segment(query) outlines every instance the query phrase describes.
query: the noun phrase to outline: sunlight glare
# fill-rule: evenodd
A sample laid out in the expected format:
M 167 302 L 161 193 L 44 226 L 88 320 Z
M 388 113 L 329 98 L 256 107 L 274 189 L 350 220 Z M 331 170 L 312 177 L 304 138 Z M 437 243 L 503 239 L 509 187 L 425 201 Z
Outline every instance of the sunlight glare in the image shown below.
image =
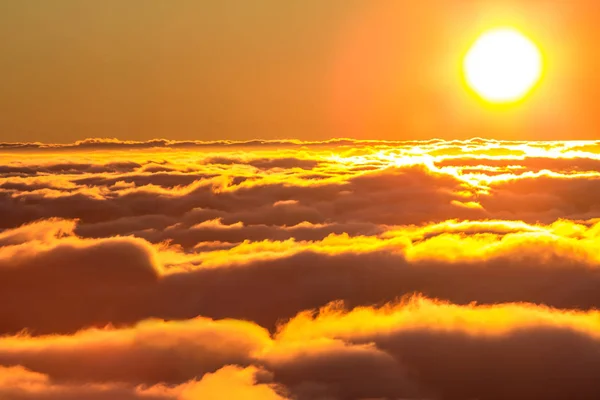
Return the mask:
M 465 56 L 463 69 L 467 85 L 487 101 L 494 103 L 505 103 L 517 101 L 523 98 L 541 78 L 542 70 L 542 55 L 534 43 L 517 30 L 510 28 L 504 28 L 489 31 L 480 36 Z

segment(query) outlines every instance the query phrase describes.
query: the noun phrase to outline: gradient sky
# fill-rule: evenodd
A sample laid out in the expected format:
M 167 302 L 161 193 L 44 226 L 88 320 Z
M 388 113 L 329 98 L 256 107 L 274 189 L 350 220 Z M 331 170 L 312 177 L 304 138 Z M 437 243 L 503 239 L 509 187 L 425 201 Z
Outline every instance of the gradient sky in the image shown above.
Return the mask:
M 90 137 L 111 137 L 140 140 L 155 138 L 207 140 L 269 138 L 325 139 L 335 137 L 402 140 L 406 139 L 486 137 L 508 139 L 558 139 L 595 138 L 600 124 L 596 109 L 600 98 L 597 51 L 599 6 L 592 0 L 559 1 L 527 0 L 501 1 L 427 0 L 422 1 L 296 0 L 199 0 L 113 0 L 91 1 L 65 0 L 2 0 L 0 8 L 0 141 L 68 142 Z M 546 57 L 546 75 L 539 88 L 523 104 L 495 110 L 467 93 L 460 81 L 460 59 L 479 33 L 499 25 L 512 25 L 522 30 L 540 46 Z

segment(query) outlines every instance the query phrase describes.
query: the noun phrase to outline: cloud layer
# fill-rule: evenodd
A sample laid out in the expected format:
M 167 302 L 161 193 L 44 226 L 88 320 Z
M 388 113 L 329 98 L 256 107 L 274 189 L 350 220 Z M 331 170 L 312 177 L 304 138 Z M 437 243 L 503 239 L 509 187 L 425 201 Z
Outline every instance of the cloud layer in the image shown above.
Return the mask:
M 596 142 L 505 142 L 477 139 L 466 141 L 387 142 L 340 140 L 325 142 L 274 141 L 230 142 L 128 142 L 92 139 L 68 145 L 0 144 L 0 397 L 10 399 L 219 399 L 226 398 L 269 399 L 531 399 L 598 398 L 600 361 L 597 309 L 600 305 L 600 205 L 600 145 Z

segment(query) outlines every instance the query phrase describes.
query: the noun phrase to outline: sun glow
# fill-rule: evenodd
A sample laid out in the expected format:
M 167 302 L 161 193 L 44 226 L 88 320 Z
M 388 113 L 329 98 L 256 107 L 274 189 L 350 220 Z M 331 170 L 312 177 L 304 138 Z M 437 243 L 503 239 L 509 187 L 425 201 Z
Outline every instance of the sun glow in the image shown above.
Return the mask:
M 510 28 L 503 28 L 489 31 L 480 36 L 471 48 L 464 59 L 463 70 L 467 85 L 483 98 L 491 103 L 506 103 L 518 101 L 528 94 L 540 79 L 542 74 L 542 56 L 537 46 L 517 30 Z

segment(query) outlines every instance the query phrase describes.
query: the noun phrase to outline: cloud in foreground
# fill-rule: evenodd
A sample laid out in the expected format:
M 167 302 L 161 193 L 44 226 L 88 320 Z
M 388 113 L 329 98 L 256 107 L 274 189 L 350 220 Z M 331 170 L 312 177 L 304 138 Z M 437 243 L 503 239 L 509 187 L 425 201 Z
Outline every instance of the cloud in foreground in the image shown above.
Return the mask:
M 69 336 L 8 336 L 0 339 L 0 363 L 19 366 L 3 370 L 5 386 L 14 387 L 19 380 L 34 380 L 39 384 L 53 383 L 55 390 L 78 390 L 83 383 L 95 383 L 85 390 L 129 389 L 138 396 L 163 395 L 157 398 L 188 398 L 167 396 L 156 388 L 163 384 L 165 393 L 175 393 L 203 375 L 197 386 L 226 373 L 244 374 L 244 389 L 277 399 L 279 395 L 302 399 L 333 398 L 407 398 L 560 399 L 576 393 L 578 398 L 593 399 L 600 394 L 597 384 L 600 368 L 598 311 L 576 312 L 525 304 L 509 304 L 489 306 L 460 306 L 417 298 L 405 302 L 380 308 L 365 307 L 347 311 L 334 303 L 316 313 L 305 311 L 280 328 L 273 336 L 253 323 L 229 320 L 215 321 L 203 318 L 179 322 L 147 321 L 128 329 L 85 330 Z M 224 367 L 231 364 L 237 364 L 240 368 Z M 251 376 L 259 384 L 255 388 Z
M 194 400 L 198 399 L 215 400 L 226 398 L 232 398 L 254 400 L 285 400 L 272 387 L 266 384 L 255 384 L 256 369 L 251 367 L 244 369 L 232 366 L 226 366 L 213 373 L 204 375 L 201 380 L 193 380 L 177 386 L 167 386 L 160 384 L 147 387 L 118 384 L 80 383 L 55 383 L 47 375 L 31 371 L 19 366 L 14 367 L 0 367 L 0 394 L 4 400 L 76 400 L 82 399 L 91 400 Z

